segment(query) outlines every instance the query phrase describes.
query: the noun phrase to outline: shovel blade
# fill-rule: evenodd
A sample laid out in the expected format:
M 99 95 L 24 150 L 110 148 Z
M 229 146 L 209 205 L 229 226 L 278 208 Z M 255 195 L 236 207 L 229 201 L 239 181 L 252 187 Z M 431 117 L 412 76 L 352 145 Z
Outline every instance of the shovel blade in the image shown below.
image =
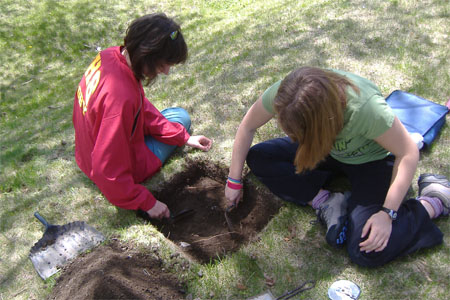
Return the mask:
M 104 241 L 105 237 L 99 232 L 84 222 L 77 221 L 65 225 L 59 226 L 53 225 L 50 229 L 45 232 L 43 237 L 31 248 L 29 257 L 40 277 L 44 280 L 56 273 L 60 267 L 65 265 L 81 253 L 91 249 Z

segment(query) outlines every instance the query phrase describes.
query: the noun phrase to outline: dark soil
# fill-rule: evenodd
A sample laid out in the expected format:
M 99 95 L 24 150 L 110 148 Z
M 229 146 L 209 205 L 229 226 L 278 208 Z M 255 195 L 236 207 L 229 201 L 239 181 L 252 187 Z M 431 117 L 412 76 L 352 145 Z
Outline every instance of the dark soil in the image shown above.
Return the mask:
M 224 186 L 228 170 L 207 162 L 190 161 L 187 170 L 177 174 L 157 192 L 153 192 L 157 199 L 167 204 L 172 213 L 176 214 L 185 209 L 193 209 L 194 213 L 173 223 L 168 220 L 160 221 L 149 220 L 169 239 L 173 241 L 186 256 L 201 263 L 209 262 L 236 250 L 243 244 L 251 240 L 268 222 L 281 206 L 281 202 L 263 188 L 258 188 L 248 180 L 244 182 L 243 199 L 237 207 L 228 213 L 232 227 L 230 231 L 225 218 L 225 211 L 228 204 L 224 196 Z M 147 254 L 133 250 L 130 245 L 122 245 L 116 240 L 108 245 L 103 245 L 86 254 L 82 255 L 64 268 L 49 299 L 184 299 L 181 286 L 175 275 L 163 269 L 161 261 L 153 254 Z M 142 212 L 137 215 L 144 216 Z
M 279 210 L 281 202 L 265 189 L 257 187 L 248 180 L 245 180 L 243 195 L 242 199 L 238 206 L 230 211 L 228 215 L 232 228 L 231 232 L 225 218 L 225 212 L 229 204 L 224 195 L 225 184 L 228 170 L 206 162 L 193 162 L 187 170 L 178 174 L 159 192 L 155 193 L 157 199 L 167 204 L 173 215 L 187 209 L 193 209 L 195 213 L 173 223 L 169 220 L 159 221 L 150 220 L 168 239 L 179 245 L 182 251 L 203 263 L 208 262 L 238 249 L 241 245 L 249 240 L 265 227 L 268 222 Z
M 101 245 L 91 252 L 80 256 L 70 264 L 64 267 L 49 298 L 53 300 L 72 299 L 70 300 L 103 299 L 184 299 L 182 287 L 178 282 L 176 275 L 162 270 L 161 263 L 155 256 L 138 252 L 129 245 L 121 245 L 117 240 L 108 245 Z

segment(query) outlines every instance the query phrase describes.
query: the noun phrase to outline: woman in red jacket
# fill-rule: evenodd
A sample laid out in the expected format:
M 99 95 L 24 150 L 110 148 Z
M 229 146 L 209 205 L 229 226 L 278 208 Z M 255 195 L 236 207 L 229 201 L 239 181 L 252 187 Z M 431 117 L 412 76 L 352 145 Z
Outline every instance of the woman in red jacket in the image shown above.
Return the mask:
M 92 180 L 111 203 L 121 208 L 146 211 L 151 218 L 162 218 L 171 216 L 169 210 L 165 204 L 159 201 L 140 183 L 157 172 L 170 154 L 176 147 L 186 145 L 206 151 L 210 149 L 213 141 L 203 136 L 189 136 L 190 119 L 188 114 L 183 108 L 170 108 L 159 112 L 145 96 L 141 81 L 146 79 L 149 84 L 161 73 L 168 75 L 172 65 L 185 62 L 187 55 L 187 47 L 179 26 L 164 14 L 150 14 L 134 20 L 127 30 L 123 46 L 112 47 L 100 52 L 85 72 L 79 84 L 75 97 L 73 112 L 73 122 L 75 130 L 75 158 L 81 170 Z

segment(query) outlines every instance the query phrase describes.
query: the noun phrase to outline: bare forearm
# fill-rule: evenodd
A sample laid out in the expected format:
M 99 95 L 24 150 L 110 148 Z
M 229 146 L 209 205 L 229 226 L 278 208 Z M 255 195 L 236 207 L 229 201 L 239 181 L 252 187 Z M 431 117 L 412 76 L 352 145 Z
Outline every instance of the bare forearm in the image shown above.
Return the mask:
M 396 210 L 398 209 L 411 184 L 417 167 L 418 159 L 418 155 L 414 152 L 406 156 L 395 160 L 391 182 L 391 185 L 386 196 L 384 204 L 385 207 Z
M 396 116 L 395 118 L 392 127 L 379 137 L 375 139 L 379 144 L 395 156 L 395 160 L 391 180 L 391 184 L 385 199 L 384 206 L 390 209 L 397 210 L 406 194 L 414 176 L 419 158 L 419 151 L 415 143 L 411 138 L 409 134 Z
M 246 157 L 250 147 L 252 143 L 255 130 L 248 130 L 241 124 L 236 134 L 235 140 L 234 142 L 231 163 L 229 171 L 229 176 L 236 179 L 241 179 L 243 169 Z

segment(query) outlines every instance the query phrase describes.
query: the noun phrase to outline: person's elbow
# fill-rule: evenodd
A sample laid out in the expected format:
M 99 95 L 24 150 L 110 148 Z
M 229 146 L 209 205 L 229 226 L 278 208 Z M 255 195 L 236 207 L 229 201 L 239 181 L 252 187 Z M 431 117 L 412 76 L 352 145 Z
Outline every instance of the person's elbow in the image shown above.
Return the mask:
M 404 152 L 403 156 L 410 165 L 415 165 L 413 166 L 417 167 L 420 157 L 420 153 L 418 148 L 416 144 L 412 141 L 408 141 L 406 148 Z
M 414 144 L 411 148 L 410 152 L 411 158 L 415 163 L 417 165 L 420 158 L 420 152 L 416 144 L 414 142 Z
M 251 126 L 248 124 L 241 124 L 238 130 L 241 130 L 242 132 L 253 136 L 256 132 L 258 128 L 259 127 Z

